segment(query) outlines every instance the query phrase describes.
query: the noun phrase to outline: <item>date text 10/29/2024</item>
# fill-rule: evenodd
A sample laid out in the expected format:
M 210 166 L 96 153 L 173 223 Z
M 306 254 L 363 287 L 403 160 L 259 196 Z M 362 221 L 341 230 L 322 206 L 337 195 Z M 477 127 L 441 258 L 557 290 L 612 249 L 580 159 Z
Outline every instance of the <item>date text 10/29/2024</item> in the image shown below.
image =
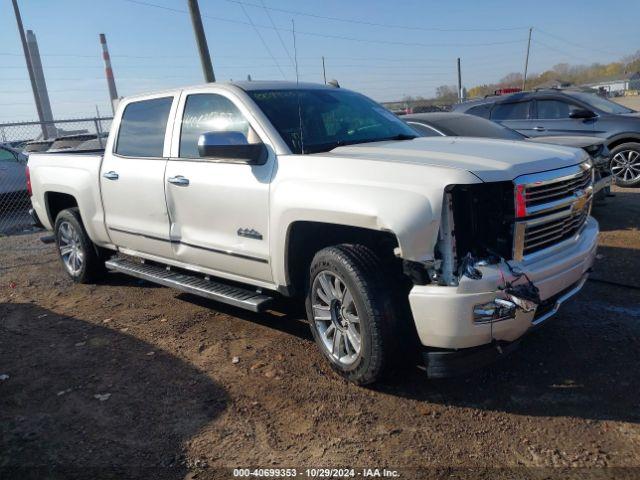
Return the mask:
M 233 470 L 233 476 L 236 478 L 264 477 L 265 478 L 294 478 L 298 477 L 305 478 L 355 478 L 359 477 L 366 478 L 400 478 L 400 474 L 397 470 L 372 468 L 355 469 L 349 468 L 342 469 L 338 468 L 318 468 L 296 469 L 270 468 L 259 468 L 255 469 L 243 468 Z

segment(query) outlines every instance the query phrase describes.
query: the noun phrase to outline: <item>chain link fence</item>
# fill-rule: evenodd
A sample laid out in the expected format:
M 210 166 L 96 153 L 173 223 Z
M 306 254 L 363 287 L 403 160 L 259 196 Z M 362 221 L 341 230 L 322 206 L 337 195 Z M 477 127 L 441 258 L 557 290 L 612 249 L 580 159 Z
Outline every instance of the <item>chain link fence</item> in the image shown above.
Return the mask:
M 28 122 L 0 124 L 0 236 L 12 235 L 34 231 L 36 227 L 28 212 L 31 207 L 30 199 L 27 193 L 27 183 L 26 168 L 29 154 L 36 152 L 75 150 L 93 150 L 103 148 L 113 118 L 84 118 L 82 119 L 62 120 L 47 122 Z

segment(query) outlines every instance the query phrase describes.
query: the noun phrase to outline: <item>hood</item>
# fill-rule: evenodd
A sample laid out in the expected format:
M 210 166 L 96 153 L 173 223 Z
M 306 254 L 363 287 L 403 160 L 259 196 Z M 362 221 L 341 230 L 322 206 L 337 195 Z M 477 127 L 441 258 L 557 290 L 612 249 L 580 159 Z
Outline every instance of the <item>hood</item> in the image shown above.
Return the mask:
M 640 118 L 640 112 L 638 112 L 634 111 L 634 112 L 625 113 L 621 114 L 622 116 L 636 118 Z
M 566 146 L 578 148 L 583 148 L 595 145 L 603 144 L 605 140 L 599 137 L 583 136 L 540 136 L 536 137 L 530 137 L 525 140 L 537 143 L 547 143 L 549 144 Z
M 574 148 L 529 142 L 463 137 L 424 137 L 411 140 L 377 142 L 340 147 L 321 155 L 403 164 L 405 163 L 456 169 L 469 171 L 485 182 L 513 180 L 518 176 L 561 168 L 581 163 L 588 158 L 585 152 Z

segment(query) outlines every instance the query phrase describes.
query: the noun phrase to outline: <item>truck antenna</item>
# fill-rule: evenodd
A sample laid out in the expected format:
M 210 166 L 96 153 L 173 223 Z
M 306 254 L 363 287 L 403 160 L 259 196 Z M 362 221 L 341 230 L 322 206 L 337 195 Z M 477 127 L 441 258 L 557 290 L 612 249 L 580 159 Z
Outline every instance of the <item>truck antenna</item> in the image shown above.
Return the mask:
M 300 139 L 301 153 L 304 154 L 303 128 L 302 117 L 301 105 L 299 85 L 299 76 L 297 56 L 297 50 L 295 30 L 295 23 L 294 19 L 291 19 L 292 25 L 293 44 L 294 50 L 294 61 L 296 77 L 296 87 L 298 104 L 299 124 L 299 131 Z

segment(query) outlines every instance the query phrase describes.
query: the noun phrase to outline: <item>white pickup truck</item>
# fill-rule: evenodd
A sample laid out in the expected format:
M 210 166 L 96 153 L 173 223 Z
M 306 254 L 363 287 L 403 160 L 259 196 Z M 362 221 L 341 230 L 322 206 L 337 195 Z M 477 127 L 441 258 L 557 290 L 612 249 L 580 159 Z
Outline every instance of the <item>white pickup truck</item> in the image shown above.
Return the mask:
M 430 377 L 453 375 L 483 365 L 516 347 L 521 336 L 550 318 L 564 301 L 580 290 L 594 261 L 599 225 L 590 215 L 593 176 L 586 153 L 574 148 L 475 138 L 415 138 L 413 130 L 375 102 L 355 92 L 321 85 L 280 82 L 240 82 L 204 85 L 127 98 L 119 104 L 104 153 L 33 153 L 29 160 L 31 198 L 35 213 L 45 227 L 54 231 L 63 267 L 77 282 L 93 282 L 107 268 L 243 308 L 261 312 L 276 295 L 304 299 L 311 330 L 320 349 L 335 370 L 356 384 L 375 382 L 396 361 L 417 350 Z

